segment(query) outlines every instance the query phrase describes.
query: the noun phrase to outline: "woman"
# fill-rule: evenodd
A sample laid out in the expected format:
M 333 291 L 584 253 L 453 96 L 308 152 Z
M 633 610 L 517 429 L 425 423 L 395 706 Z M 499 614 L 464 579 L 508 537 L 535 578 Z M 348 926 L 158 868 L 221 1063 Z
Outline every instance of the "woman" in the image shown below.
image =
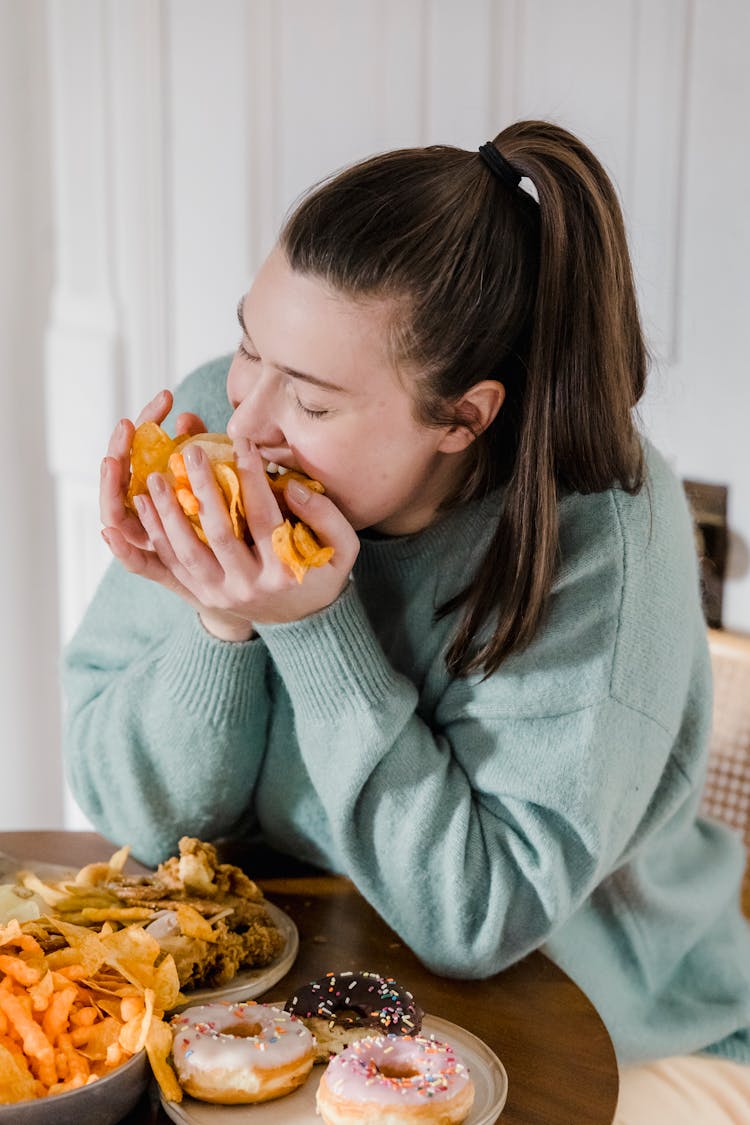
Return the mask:
M 350 877 L 389 923 L 435 972 L 481 978 L 541 946 L 585 989 L 603 1015 L 623 1065 L 680 1056 L 694 1075 L 696 1051 L 715 1056 L 708 1068 L 740 1090 L 750 1069 L 750 938 L 736 905 L 742 853 L 729 833 L 696 819 L 710 722 L 710 672 L 689 517 L 680 484 L 632 422 L 644 386 L 646 359 L 620 208 L 605 171 L 581 141 L 545 122 L 520 122 L 474 153 L 443 147 L 387 153 L 350 168 L 316 189 L 294 211 L 239 309 L 243 338 L 233 359 L 206 366 L 183 383 L 175 405 L 177 431 L 228 430 L 234 445 L 253 544 L 237 540 L 205 457 L 185 455 L 208 544 L 199 542 L 162 475 L 152 473 L 136 519 L 124 508 L 133 426 L 125 419 L 114 432 L 102 472 L 102 532 L 116 558 L 67 654 L 67 763 L 74 792 L 97 827 L 151 863 L 172 851 L 180 835 L 253 837 Z M 268 461 L 322 480 L 325 496 L 290 482 L 287 503 L 334 551 L 333 560 L 298 584 L 270 548 L 281 513 L 263 472 Z M 140 417 L 162 422 L 173 404 L 163 391 Z

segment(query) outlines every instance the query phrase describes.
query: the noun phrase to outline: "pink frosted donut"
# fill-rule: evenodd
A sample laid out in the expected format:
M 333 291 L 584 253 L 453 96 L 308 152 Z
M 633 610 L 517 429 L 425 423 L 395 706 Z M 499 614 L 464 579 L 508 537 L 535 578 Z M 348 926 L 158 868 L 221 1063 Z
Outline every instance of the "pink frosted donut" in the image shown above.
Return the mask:
M 315 1039 L 301 1021 L 276 1007 L 266 1006 L 250 1002 L 233 1004 L 218 1002 L 189 1008 L 172 1019 L 173 1041 L 173 1060 L 181 1086 L 192 1097 L 205 1101 L 227 1104 L 261 1102 L 290 1093 L 305 1081 L 311 1071 L 315 1054 Z
M 420 1036 L 411 1037 L 390 1035 L 356 1041 L 329 1062 L 321 1080 L 317 1094 L 317 1107 L 326 1125 L 399 1125 L 415 1121 L 454 1125 L 465 1120 L 474 1101 L 474 1086 L 467 1068 L 458 1058 L 450 1045 Z

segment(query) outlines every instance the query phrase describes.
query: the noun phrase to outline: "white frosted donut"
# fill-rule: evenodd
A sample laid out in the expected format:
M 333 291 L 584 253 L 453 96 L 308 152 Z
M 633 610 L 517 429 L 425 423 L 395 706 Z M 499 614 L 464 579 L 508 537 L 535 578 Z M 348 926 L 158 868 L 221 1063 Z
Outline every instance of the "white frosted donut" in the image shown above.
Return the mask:
M 227 1104 L 261 1102 L 290 1093 L 305 1081 L 311 1070 L 315 1054 L 315 1039 L 301 1021 L 280 1009 L 251 1002 L 233 1004 L 218 1002 L 189 1008 L 172 1019 L 173 1041 L 173 1060 L 181 1086 L 192 1097 L 205 1101 Z
M 426 1038 L 390 1035 L 356 1041 L 347 1047 L 330 1061 L 320 1083 L 317 1095 L 317 1107 L 326 1125 L 399 1125 L 416 1121 L 454 1125 L 465 1120 L 474 1101 L 474 1086 L 466 1066 L 458 1059 L 451 1045 Z

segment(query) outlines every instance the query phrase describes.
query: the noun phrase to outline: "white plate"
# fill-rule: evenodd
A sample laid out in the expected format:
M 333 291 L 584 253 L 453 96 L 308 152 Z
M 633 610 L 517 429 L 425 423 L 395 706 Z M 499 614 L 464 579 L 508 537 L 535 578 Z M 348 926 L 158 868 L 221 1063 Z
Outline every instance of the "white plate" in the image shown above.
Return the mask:
M 227 985 L 185 991 L 186 1002 L 174 1011 L 180 1011 L 186 1007 L 221 1000 L 232 1002 L 253 999 L 267 991 L 287 974 L 296 959 L 299 945 L 298 931 L 292 919 L 282 910 L 267 900 L 262 905 L 285 939 L 285 946 L 275 960 L 262 968 L 245 970 L 237 973 Z
M 309 1080 L 294 1093 L 276 1100 L 254 1105 L 226 1106 L 204 1103 L 186 1096 L 180 1104 L 162 1099 L 162 1106 L 170 1118 L 179 1125 L 320 1125 L 321 1119 L 316 1113 L 315 1097 L 324 1066 L 315 1066 Z M 475 1101 L 464 1125 L 494 1125 L 506 1101 L 508 1088 L 507 1074 L 501 1062 L 484 1042 L 463 1028 L 441 1018 L 427 1015 L 423 1020 L 421 1034 L 451 1043 L 468 1067 L 475 1085 Z
M 56 864 L 50 864 L 35 860 L 23 861 L 0 850 L 0 882 L 13 882 L 18 874 L 23 871 L 32 871 L 42 879 L 58 880 L 74 878 L 76 873 L 76 869 Z

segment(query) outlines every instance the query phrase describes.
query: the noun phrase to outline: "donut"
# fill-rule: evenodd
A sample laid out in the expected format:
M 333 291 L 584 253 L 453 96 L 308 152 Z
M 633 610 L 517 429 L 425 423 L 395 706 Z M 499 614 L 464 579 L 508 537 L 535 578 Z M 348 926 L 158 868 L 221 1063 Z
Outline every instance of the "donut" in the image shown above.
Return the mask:
M 351 1043 L 361 1038 L 387 1034 L 416 1035 L 420 1031 L 423 1013 L 411 994 L 393 979 L 370 972 L 347 972 L 331 973 L 302 987 L 285 1005 L 285 1010 L 303 1020 L 317 1040 L 317 1062 L 325 1061 Z
M 425 1037 L 388 1035 L 359 1040 L 331 1059 L 321 1079 L 316 1097 L 317 1108 L 326 1125 L 406 1125 L 415 1121 L 440 1125 L 456 1125 L 468 1116 L 474 1100 L 474 1085 L 468 1070 L 449 1044 Z
M 188 1008 L 172 1019 L 174 1065 L 182 1088 L 192 1097 L 204 1101 L 228 1104 L 262 1102 L 288 1094 L 304 1082 L 311 1071 L 315 1055 L 315 1043 L 312 1035 L 300 1020 L 279 1008 L 250 1003 L 215 1003 Z

